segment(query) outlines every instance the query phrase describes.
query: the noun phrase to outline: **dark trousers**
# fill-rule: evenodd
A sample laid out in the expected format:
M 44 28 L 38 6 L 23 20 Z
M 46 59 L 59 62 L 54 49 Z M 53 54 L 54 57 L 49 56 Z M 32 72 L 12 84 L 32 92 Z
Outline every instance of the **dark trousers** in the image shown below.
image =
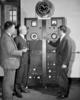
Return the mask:
M 25 65 L 21 65 L 19 68 L 19 69 L 16 70 L 15 85 L 23 86 L 26 87 L 27 83 L 27 77 L 28 71 L 27 73 L 28 69 L 27 71 L 28 67 L 27 64 L 23 64 Z
M 69 91 L 69 86 L 70 88 L 69 84 L 70 86 L 69 81 L 69 79 L 68 79 L 66 71 L 63 69 L 61 70 L 59 70 L 57 77 L 57 82 L 64 95 L 68 95 Z

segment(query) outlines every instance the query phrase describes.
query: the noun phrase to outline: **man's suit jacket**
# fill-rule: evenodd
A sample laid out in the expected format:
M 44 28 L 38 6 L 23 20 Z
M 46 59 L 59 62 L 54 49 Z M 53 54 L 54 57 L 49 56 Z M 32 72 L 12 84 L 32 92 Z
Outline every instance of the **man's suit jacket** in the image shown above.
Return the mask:
M 60 42 L 60 38 L 56 43 L 53 43 L 52 40 L 49 44 L 55 47 L 56 47 L 56 66 L 62 68 L 60 67 L 64 64 L 68 66 L 66 67 L 68 67 L 71 57 L 72 51 L 72 45 L 71 40 L 69 36 L 65 36 Z
M 57 66 L 60 66 L 64 65 L 62 64 L 67 65 L 68 68 L 70 60 L 71 59 L 72 49 L 72 44 L 71 40 L 69 36 L 65 36 L 60 42 L 57 48 L 56 53 L 56 62 Z
M 1 64 L 4 69 L 17 69 L 19 67 L 20 63 L 19 55 L 20 56 L 21 56 L 21 52 L 17 50 L 16 44 L 15 43 L 12 37 L 11 37 L 6 33 L 4 33 L 1 39 Z
M 68 77 L 67 76 L 69 64 L 71 58 L 72 50 L 72 44 L 71 40 L 69 36 L 65 36 L 61 41 L 59 40 L 57 44 L 58 45 L 54 45 L 54 43 L 50 42 L 50 45 L 55 46 L 56 46 L 56 59 L 55 64 L 56 64 L 55 68 L 56 76 L 56 83 L 60 84 L 59 85 L 67 90 L 68 88 Z M 67 68 L 62 68 L 62 66 L 63 64 L 67 66 Z
M 24 40 L 20 35 L 16 37 L 15 40 L 16 44 L 18 49 L 20 50 L 27 47 L 27 43 L 26 40 Z M 25 53 L 21 56 L 20 62 L 20 66 L 22 66 L 28 63 L 28 53 L 27 52 Z

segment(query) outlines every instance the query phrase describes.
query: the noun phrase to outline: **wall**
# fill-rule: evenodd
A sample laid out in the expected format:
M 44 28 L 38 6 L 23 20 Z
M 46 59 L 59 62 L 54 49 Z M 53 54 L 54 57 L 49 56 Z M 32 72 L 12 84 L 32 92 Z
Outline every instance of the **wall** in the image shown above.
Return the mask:
M 0 6 L 0 38 L 1 36 L 1 4 Z
M 69 28 L 70 35 L 72 39 L 73 43 L 73 52 L 76 52 L 74 53 L 73 53 L 71 65 L 72 65 L 72 68 L 70 70 L 71 73 L 69 73 L 70 78 L 71 77 L 78 77 L 76 78 L 80 77 L 80 28 L 79 30 L 80 22 L 80 0 L 50 0 L 53 4 L 55 8 L 55 11 L 53 17 L 65 17 L 66 19 L 66 23 Z M 35 17 L 35 6 L 38 1 L 41 1 L 39 0 L 21 0 L 21 24 L 24 24 L 24 18 L 27 17 Z

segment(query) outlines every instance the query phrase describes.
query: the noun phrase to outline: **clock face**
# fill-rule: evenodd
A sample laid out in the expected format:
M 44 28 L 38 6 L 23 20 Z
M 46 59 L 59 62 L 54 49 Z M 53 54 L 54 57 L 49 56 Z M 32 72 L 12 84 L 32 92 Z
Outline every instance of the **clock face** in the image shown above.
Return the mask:
M 49 12 L 50 14 L 50 9 L 48 3 L 44 2 L 38 2 L 36 6 L 36 13 L 41 17 L 42 17 L 48 14 Z

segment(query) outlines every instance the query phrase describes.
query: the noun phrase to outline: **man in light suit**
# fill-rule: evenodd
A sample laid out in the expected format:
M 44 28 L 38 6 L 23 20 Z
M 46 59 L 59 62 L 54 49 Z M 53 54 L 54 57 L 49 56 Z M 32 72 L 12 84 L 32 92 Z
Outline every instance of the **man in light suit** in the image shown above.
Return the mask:
M 16 70 L 16 74 L 15 85 L 14 89 L 17 97 L 22 97 L 21 91 L 22 92 L 26 93 L 30 91 L 26 88 L 27 84 L 27 80 L 28 68 L 28 52 L 27 52 L 23 54 L 20 60 L 20 67 Z M 27 48 L 27 44 L 25 36 L 27 34 L 27 30 L 26 26 L 23 25 L 19 27 L 19 34 L 15 39 L 15 41 L 19 50 L 24 49 L 22 48 Z
M 13 96 L 12 96 L 14 84 L 15 74 L 16 69 L 19 68 L 20 63 L 20 59 L 19 59 L 21 55 L 22 57 L 22 53 L 27 51 L 27 48 L 20 50 L 18 50 L 15 43 L 13 38 L 17 35 L 16 34 L 15 26 L 11 21 L 7 21 L 4 25 L 4 30 L 6 31 L 2 34 L 1 41 L 1 64 L 4 70 L 3 85 L 2 90 L 3 96 L 3 100 L 13 100 Z

